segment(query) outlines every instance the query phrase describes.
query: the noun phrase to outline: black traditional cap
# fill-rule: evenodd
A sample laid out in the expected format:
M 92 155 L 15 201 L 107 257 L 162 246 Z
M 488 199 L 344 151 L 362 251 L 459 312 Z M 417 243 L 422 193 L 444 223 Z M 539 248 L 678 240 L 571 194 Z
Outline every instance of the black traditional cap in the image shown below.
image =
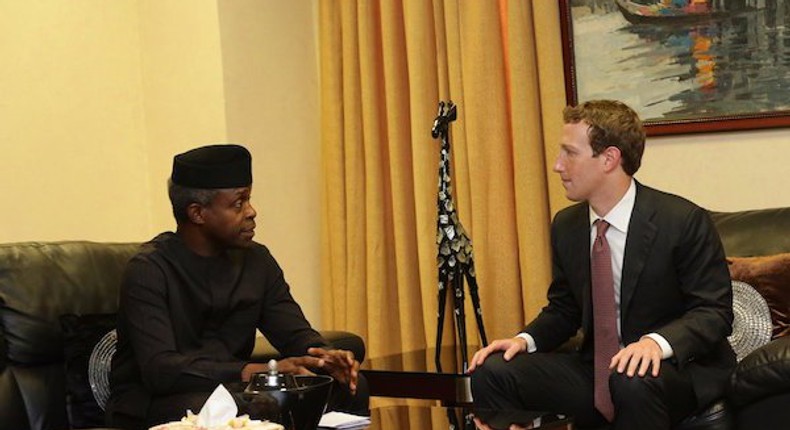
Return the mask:
M 171 179 L 175 184 L 190 188 L 210 189 L 246 187 L 252 185 L 251 164 L 251 156 L 249 151 L 240 145 L 230 144 L 222 144 L 205 146 L 193 149 L 174 157 Z

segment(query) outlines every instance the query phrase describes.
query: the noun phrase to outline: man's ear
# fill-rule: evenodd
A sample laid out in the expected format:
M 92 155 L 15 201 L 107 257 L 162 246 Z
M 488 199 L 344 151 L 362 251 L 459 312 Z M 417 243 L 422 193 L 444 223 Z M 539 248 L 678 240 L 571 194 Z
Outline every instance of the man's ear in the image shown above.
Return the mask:
M 205 223 L 203 216 L 204 207 L 197 203 L 191 203 L 186 207 L 186 212 L 191 223 L 201 225 Z
M 603 156 L 605 164 L 604 165 L 607 171 L 610 171 L 621 166 L 621 152 L 618 147 L 613 146 L 609 146 L 602 152 L 601 156 Z

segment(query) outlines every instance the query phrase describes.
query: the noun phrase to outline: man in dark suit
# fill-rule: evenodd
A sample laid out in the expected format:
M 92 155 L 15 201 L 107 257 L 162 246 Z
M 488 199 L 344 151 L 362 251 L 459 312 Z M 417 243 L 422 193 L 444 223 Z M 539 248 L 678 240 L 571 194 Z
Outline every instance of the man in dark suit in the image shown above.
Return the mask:
M 667 429 L 723 394 L 728 375 L 735 364 L 735 356 L 726 338 L 730 334 L 733 319 L 731 284 L 721 242 L 706 211 L 682 198 L 643 186 L 632 178 L 640 165 L 646 137 L 637 113 L 619 101 L 590 101 L 565 109 L 560 151 L 553 170 L 560 175 L 568 199 L 580 202 L 557 213 L 551 229 L 553 279 L 548 292 L 548 306 L 514 338 L 497 340 L 476 353 L 471 361 L 472 391 L 476 406 L 483 408 L 551 410 L 572 415 L 580 426 L 597 426 L 611 421 L 615 429 Z M 582 329 L 583 343 L 576 352 L 552 352 Z
M 111 376 L 111 395 L 107 405 L 107 414 L 111 425 L 125 429 L 145 429 L 157 424 L 181 419 L 188 408 L 197 413 L 218 384 L 248 381 L 254 373 L 269 371 L 268 364 L 251 362 L 251 357 L 258 328 L 285 357 L 278 362 L 277 372 L 294 374 L 328 373 L 338 382 L 333 389 L 334 407 L 359 414 L 367 413 L 368 401 L 364 379 L 358 375 L 359 365 L 352 352 L 329 348 L 326 340 L 312 328 L 292 296 L 279 265 L 266 247 L 253 241 L 257 214 L 251 203 L 252 180 L 250 152 L 240 145 L 212 145 L 194 149 L 174 157 L 169 193 L 177 226 L 177 231 L 162 233 L 146 244 L 128 263 L 121 286 L 117 333 L 118 337 L 117 351 L 113 358 Z

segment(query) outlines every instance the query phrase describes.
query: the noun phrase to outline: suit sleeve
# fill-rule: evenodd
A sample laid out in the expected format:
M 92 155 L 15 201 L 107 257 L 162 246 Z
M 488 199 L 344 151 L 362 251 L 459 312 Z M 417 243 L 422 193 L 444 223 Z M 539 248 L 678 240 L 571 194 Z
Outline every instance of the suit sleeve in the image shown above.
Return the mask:
M 561 256 L 565 246 L 570 245 L 559 238 L 559 223 L 556 219 L 552 226 L 552 281 L 548 291 L 548 304 L 544 307 L 536 318 L 524 328 L 523 332 L 528 333 L 534 338 L 537 351 L 544 352 L 554 350 L 576 334 L 581 324 L 581 307 L 572 292 L 566 272 L 569 268 L 565 267 Z
M 721 241 L 707 213 L 702 208 L 697 208 L 689 214 L 679 243 L 673 257 L 679 283 L 684 299 L 685 313 L 656 331 L 671 344 L 678 362 L 681 366 L 688 362 L 713 352 L 731 334 L 733 318 L 732 303 L 732 287 Z

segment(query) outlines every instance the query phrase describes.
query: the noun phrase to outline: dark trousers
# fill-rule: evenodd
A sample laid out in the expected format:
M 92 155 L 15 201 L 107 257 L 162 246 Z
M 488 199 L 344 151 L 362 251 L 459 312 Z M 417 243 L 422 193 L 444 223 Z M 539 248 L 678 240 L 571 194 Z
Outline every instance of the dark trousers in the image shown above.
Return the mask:
M 577 353 L 547 353 L 519 354 L 507 363 L 500 353 L 489 356 L 483 365 L 472 373 L 471 384 L 475 406 L 479 408 L 506 410 L 537 410 L 569 414 L 578 427 L 595 427 L 607 424 L 605 418 L 595 409 L 593 401 L 593 366 L 591 361 L 586 361 Z M 615 407 L 613 429 L 668 430 L 696 409 L 696 397 L 689 377 L 666 360 L 661 363 L 659 376 L 631 377 L 615 372 L 610 376 L 610 389 Z

